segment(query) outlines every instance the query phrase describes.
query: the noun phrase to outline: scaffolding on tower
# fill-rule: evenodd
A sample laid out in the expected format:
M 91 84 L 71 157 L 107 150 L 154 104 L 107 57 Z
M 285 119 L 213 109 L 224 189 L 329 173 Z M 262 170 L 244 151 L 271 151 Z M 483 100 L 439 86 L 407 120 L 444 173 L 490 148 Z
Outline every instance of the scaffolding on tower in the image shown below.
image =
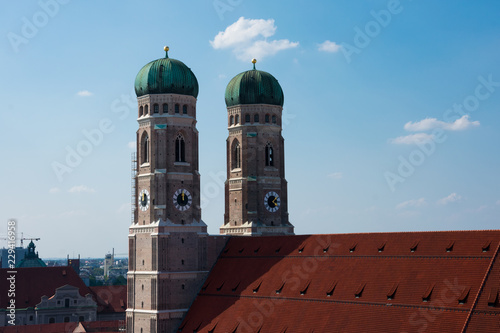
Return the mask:
M 136 154 L 135 152 L 131 154 L 131 224 L 133 224 L 135 220 L 136 202 L 136 181 L 137 165 Z

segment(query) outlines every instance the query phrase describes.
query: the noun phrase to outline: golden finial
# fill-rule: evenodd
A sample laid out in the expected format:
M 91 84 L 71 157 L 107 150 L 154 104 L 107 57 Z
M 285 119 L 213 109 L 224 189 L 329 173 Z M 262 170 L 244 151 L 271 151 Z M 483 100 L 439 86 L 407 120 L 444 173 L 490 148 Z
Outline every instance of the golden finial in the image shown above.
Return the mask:
M 166 52 L 166 56 L 164 57 L 168 58 L 168 54 L 169 48 L 168 46 L 164 46 L 164 51 Z
M 252 60 L 253 66 L 254 71 L 256 69 L 255 66 L 255 65 L 257 61 L 254 57 Z

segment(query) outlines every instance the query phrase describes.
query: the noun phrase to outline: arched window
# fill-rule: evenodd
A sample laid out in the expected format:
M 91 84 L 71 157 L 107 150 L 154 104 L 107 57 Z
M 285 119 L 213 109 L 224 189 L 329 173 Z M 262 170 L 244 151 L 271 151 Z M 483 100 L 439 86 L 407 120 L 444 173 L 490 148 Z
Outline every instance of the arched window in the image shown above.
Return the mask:
M 251 120 L 250 114 L 246 114 L 245 117 L 245 123 L 250 123 L 250 118 Z
M 187 114 L 187 105 L 183 105 L 183 114 Z
M 270 115 L 268 114 L 266 114 L 265 117 L 265 123 L 269 123 L 270 119 Z
M 231 127 L 234 123 L 234 117 L 232 116 L 230 116 L 230 125 Z
M 238 125 L 240 121 L 239 120 L 239 115 L 235 115 L 235 124 Z
M 233 143 L 232 156 L 232 169 L 242 168 L 241 167 L 241 149 L 238 140 L 235 140 Z
M 254 121 L 255 123 L 259 123 L 259 116 L 260 115 L 256 114 L 254 116 Z
M 149 138 L 146 132 L 144 136 L 143 135 L 142 146 L 142 163 L 148 163 L 149 161 Z
M 265 165 L 268 166 L 274 166 L 274 151 L 272 146 L 269 142 L 266 146 L 265 151 Z
M 167 114 L 168 112 L 168 104 L 164 103 L 166 104 L 163 104 L 163 114 Z
M 178 162 L 185 162 L 185 141 L 182 135 L 182 134 L 179 133 L 176 139 L 175 144 L 175 161 Z
M 140 106 L 139 109 L 139 117 L 143 116 L 143 106 Z
M 179 104 L 175 104 L 175 113 L 178 114 L 179 114 Z
M 272 123 L 275 124 L 277 123 L 277 119 L 275 115 L 273 115 L 272 118 Z
M 145 105 L 144 108 L 144 115 L 148 115 L 149 111 L 148 110 L 148 105 Z
M 157 114 L 159 113 L 159 105 L 158 104 L 154 104 L 154 113 Z

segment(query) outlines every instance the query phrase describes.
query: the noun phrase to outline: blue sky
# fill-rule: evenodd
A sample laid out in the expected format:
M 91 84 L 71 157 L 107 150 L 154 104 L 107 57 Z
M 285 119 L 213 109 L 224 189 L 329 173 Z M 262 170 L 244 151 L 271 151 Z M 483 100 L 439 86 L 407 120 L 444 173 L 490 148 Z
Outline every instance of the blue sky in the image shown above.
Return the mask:
M 283 135 L 285 139 L 286 175 L 289 185 L 289 214 L 297 234 L 429 230 L 498 229 L 500 212 L 500 114 L 500 26 L 498 1 L 377 1 L 291 1 L 283 2 L 235 0 L 183 1 L 98 1 L 42 0 L 38 2 L 6 2 L 0 14 L 0 71 L 2 79 L 0 122 L 1 126 L 2 180 L 0 219 L 5 225 L 0 235 L 5 235 L 9 217 L 18 219 L 18 230 L 26 237 L 41 237 L 37 245 L 42 257 L 102 256 L 114 247 L 116 253 L 127 253 L 127 232 L 130 224 L 130 156 L 137 128 L 135 95 L 132 90 L 135 76 L 145 63 L 164 56 L 163 45 L 170 45 L 170 57 L 183 61 L 197 76 L 200 87 L 197 110 L 200 139 L 200 164 L 203 217 L 213 235 L 223 223 L 226 125 L 225 88 L 232 76 L 251 68 L 250 58 L 258 58 L 257 68 L 271 73 L 279 80 L 285 94 Z M 79 149 L 86 156 L 67 157 Z

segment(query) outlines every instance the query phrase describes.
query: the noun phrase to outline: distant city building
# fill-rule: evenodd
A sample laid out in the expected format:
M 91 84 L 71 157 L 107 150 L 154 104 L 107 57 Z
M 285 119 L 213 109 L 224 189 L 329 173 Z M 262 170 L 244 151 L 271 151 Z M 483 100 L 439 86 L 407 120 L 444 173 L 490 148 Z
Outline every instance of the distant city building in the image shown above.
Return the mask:
M 9 249 L 3 248 L 1 250 L 0 248 L 1 260 L 1 268 L 9 268 L 9 259 L 12 259 L 12 257 L 9 258 Z M 28 250 L 27 248 L 20 247 L 16 247 L 15 250 L 15 266 L 17 266 L 24 258 Z
M 105 286 L 94 289 L 86 286 L 71 266 L 57 266 L 55 267 L 43 267 L 17 268 L 15 275 L 16 294 L 15 295 L 16 325 L 48 324 L 70 322 L 91 322 L 103 318 L 107 320 L 124 320 L 126 305 L 126 286 Z M 7 296 L 10 281 L 6 279 L 11 275 L 11 269 L 0 269 L 0 290 L 6 290 L 5 295 L 0 296 L 0 326 L 7 326 L 10 300 Z
M 108 277 L 109 275 L 110 268 L 113 266 L 114 260 L 114 248 L 112 254 L 109 254 L 109 253 L 105 255 L 104 264 L 103 271 L 104 269 L 104 277 Z
M 36 247 L 32 240 L 30 242 L 24 257 L 21 261 L 16 267 L 22 268 L 33 267 L 45 267 L 47 266 L 43 260 L 39 258 L 38 252 L 35 252 Z
M 72 267 L 79 276 L 80 274 L 80 256 L 79 254 L 78 259 L 70 259 L 68 254 L 67 259 L 67 265 Z

